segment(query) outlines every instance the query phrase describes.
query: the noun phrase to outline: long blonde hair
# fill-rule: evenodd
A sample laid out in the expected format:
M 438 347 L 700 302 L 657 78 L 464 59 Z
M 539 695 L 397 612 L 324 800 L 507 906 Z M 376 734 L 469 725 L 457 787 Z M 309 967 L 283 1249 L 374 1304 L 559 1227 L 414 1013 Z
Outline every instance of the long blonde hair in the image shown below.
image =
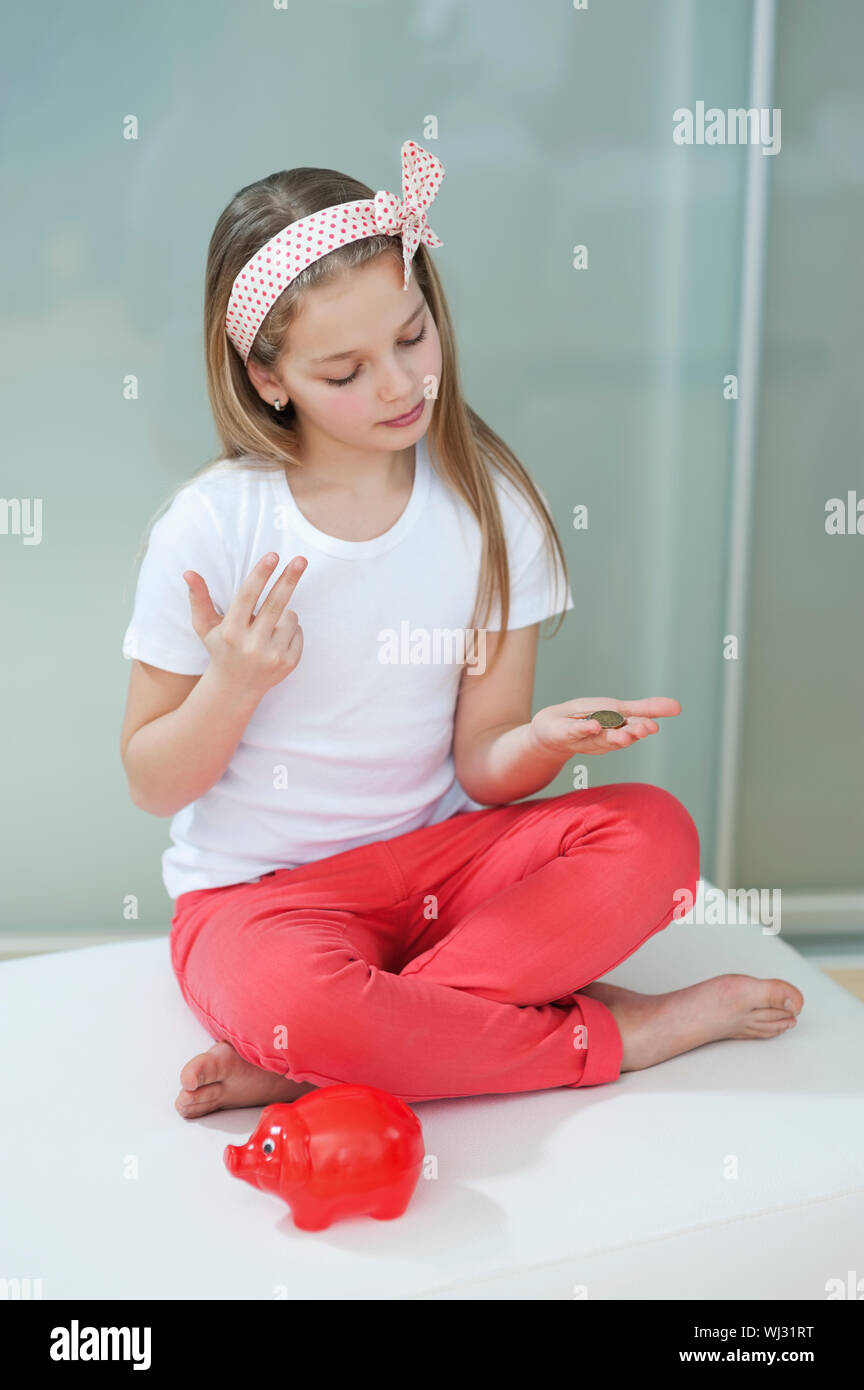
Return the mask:
M 203 466 L 205 470 L 217 461 L 242 459 L 245 468 L 288 471 L 303 464 L 297 453 L 296 417 L 292 403 L 279 413 L 259 396 L 225 331 L 225 317 L 233 282 L 245 263 L 273 236 L 295 220 L 340 203 L 374 198 L 374 190 L 359 181 L 329 168 L 301 167 L 274 173 L 239 190 L 219 216 L 209 244 L 205 278 L 205 344 L 207 387 L 222 452 Z M 478 522 L 482 538 L 479 584 L 469 628 L 483 628 L 496 594 L 500 604 L 500 627 L 506 631 L 510 604 L 509 572 L 504 528 L 490 467 L 496 468 L 516 486 L 539 517 L 554 564 L 558 561 L 567 582 L 566 560 L 553 521 L 531 477 L 508 446 L 463 399 L 452 322 L 441 283 L 429 252 L 421 241 L 411 266 L 437 326 L 442 350 L 441 380 L 429 427 L 431 450 L 440 465 L 439 475 L 465 501 Z M 393 255 L 402 266 L 401 239 L 378 234 L 335 249 L 300 272 L 273 304 L 256 336 L 248 358 L 271 370 L 277 362 L 303 292 L 382 255 Z

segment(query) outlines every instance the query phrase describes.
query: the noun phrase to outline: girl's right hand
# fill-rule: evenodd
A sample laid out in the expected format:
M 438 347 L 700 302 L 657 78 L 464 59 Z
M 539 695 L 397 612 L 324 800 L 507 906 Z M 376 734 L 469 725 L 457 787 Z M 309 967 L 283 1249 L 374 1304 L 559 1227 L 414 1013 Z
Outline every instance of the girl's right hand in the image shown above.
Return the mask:
M 224 617 L 214 607 L 206 582 L 199 573 L 189 570 L 183 573 L 189 592 L 193 629 L 209 651 L 212 666 L 230 688 L 260 697 L 297 667 L 302 652 L 303 636 L 297 613 L 285 608 L 307 563 L 304 557 L 295 556 L 285 568 L 255 616 L 253 612 L 262 591 L 278 562 L 278 555 L 271 552 L 259 560 L 239 589 Z

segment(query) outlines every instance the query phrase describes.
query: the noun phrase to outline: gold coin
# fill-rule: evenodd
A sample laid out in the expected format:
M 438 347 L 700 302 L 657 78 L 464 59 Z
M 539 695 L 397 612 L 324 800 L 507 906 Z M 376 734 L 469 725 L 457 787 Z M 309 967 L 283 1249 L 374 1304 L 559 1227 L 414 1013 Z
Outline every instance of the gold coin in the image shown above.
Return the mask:
M 571 716 L 575 718 L 592 719 L 596 720 L 605 728 L 617 728 L 622 726 L 626 723 L 626 719 L 619 712 L 612 710 L 598 710 L 588 714 Z
M 592 713 L 591 717 L 596 720 L 605 728 L 615 728 L 623 726 L 626 722 L 625 718 L 618 712 L 613 710 L 599 710 Z

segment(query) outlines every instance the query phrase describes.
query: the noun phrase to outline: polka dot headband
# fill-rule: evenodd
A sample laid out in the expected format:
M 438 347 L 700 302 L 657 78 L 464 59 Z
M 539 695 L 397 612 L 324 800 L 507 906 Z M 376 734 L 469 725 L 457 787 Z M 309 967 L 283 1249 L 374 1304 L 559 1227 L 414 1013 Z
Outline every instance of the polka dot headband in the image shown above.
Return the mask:
M 226 332 L 245 364 L 259 328 L 278 296 L 303 269 L 332 250 L 364 237 L 378 235 L 401 236 L 404 268 L 403 288 L 407 290 L 413 257 L 421 240 L 432 249 L 444 245 L 428 225 L 425 214 L 443 180 L 444 167 L 436 157 L 410 139 L 401 146 L 402 200 L 386 190 L 379 190 L 373 199 L 339 204 L 292 222 L 273 237 L 247 262 L 234 281 L 226 315 Z

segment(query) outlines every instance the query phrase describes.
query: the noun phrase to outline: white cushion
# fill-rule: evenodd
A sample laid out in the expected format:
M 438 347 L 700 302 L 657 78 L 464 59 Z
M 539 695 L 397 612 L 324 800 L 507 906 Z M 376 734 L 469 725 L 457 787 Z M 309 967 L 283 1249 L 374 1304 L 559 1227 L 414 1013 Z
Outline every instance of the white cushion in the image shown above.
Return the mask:
M 173 1108 L 182 1063 L 213 1042 L 184 1004 L 170 966 L 167 937 L 11 960 L 0 966 L 3 1146 L 0 1164 L 2 1271 L 6 1278 L 40 1278 L 43 1298 L 269 1299 L 432 1298 L 456 1299 L 692 1298 L 825 1299 L 828 1280 L 843 1280 L 861 1263 L 864 1057 L 864 1005 L 759 925 L 697 926 L 674 922 L 604 979 L 656 994 L 727 972 L 787 978 L 802 990 L 806 1003 L 796 1028 L 773 1040 L 717 1042 L 607 1085 L 417 1103 L 428 1155 L 435 1155 L 438 1176 L 421 1179 L 406 1213 L 391 1223 L 359 1218 L 313 1233 L 296 1230 L 285 1203 L 233 1178 L 223 1166 L 222 1149 L 251 1135 L 261 1108 L 216 1112 L 197 1121 L 183 1120 Z

